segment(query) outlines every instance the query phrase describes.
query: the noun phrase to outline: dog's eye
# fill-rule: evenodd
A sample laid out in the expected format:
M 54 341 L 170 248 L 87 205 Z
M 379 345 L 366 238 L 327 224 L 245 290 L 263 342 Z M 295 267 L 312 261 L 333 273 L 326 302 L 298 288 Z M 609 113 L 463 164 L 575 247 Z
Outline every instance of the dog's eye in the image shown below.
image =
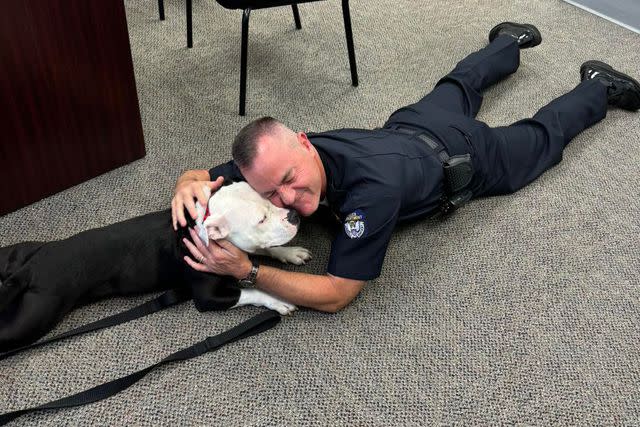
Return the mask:
M 259 221 L 259 224 L 263 224 L 266 220 L 267 218 L 266 214 L 262 219 L 262 220 Z

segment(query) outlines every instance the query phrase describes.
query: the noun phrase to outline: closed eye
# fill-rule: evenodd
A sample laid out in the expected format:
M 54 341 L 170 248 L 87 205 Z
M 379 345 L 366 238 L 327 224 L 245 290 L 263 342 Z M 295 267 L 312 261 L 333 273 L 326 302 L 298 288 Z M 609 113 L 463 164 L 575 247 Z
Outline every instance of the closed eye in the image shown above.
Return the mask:
M 292 184 L 295 180 L 295 176 L 293 172 L 289 171 L 286 176 L 282 179 L 281 185 L 288 185 Z M 278 193 L 277 189 L 263 195 L 266 199 L 272 199 Z
M 262 219 L 262 220 L 259 221 L 259 224 L 263 224 L 266 220 L 267 218 L 266 214 Z

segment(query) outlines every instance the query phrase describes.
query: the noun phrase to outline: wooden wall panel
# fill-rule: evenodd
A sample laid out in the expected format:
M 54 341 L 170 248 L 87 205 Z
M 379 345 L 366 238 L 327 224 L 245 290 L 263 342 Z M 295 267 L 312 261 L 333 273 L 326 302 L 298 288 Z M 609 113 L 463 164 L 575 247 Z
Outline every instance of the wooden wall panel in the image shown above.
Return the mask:
M 2 188 L 0 200 L 0 215 L 11 211 L 144 156 L 145 151 L 123 0 L 21 0 L 3 3 L 0 19 L 0 99 L 2 103 L 0 135 L 0 184 Z

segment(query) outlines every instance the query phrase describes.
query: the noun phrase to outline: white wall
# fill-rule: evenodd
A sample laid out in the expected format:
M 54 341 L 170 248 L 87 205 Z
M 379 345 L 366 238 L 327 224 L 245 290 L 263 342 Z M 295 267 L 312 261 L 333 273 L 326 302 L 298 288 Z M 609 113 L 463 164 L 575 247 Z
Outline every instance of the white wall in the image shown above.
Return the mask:
M 640 33 L 640 0 L 563 0 L 617 23 L 636 32 Z

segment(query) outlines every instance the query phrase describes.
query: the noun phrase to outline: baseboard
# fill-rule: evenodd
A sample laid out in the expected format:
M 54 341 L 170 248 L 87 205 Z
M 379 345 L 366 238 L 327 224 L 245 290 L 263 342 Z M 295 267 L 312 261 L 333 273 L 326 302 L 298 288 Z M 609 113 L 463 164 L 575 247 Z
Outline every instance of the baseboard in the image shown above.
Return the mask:
M 607 15 L 599 11 L 593 9 L 580 3 L 575 0 L 562 0 L 573 5 L 596 15 L 603 18 L 632 31 L 640 34 L 640 28 L 620 21 L 617 19 Z

